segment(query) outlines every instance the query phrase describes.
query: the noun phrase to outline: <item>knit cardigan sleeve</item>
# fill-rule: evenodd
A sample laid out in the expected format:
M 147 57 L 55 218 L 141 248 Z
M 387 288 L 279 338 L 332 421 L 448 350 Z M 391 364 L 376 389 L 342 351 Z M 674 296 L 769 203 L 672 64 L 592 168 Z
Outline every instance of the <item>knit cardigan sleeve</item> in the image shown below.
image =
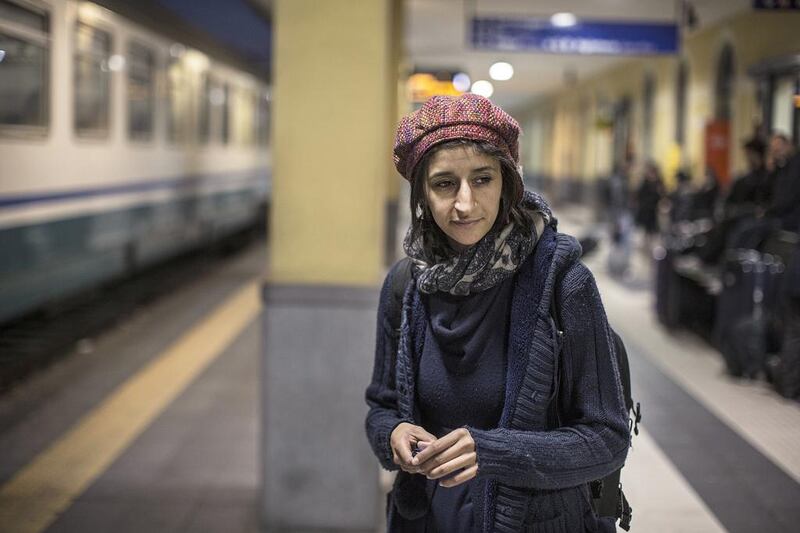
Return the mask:
M 390 441 L 391 433 L 398 424 L 407 420 L 402 418 L 398 409 L 398 394 L 395 387 L 395 374 L 397 350 L 397 333 L 393 328 L 389 315 L 393 310 L 389 308 L 393 305 L 392 282 L 396 269 L 392 269 L 387 276 L 382 287 L 377 317 L 375 356 L 372 379 L 366 391 L 366 401 L 369 407 L 366 419 L 366 433 L 371 446 L 381 465 L 388 470 L 397 470 L 398 466 L 394 462 Z
M 545 431 L 528 431 L 505 429 L 480 430 L 468 428 L 476 444 L 478 475 L 496 479 L 507 485 L 540 489 L 560 489 L 578 485 L 604 477 L 622 466 L 626 458 L 630 436 L 620 380 L 609 326 L 594 279 L 586 268 L 581 265 L 562 286 L 566 294 L 562 294 L 561 313 L 564 341 L 562 360 L 566 366 L 563 376 L 569 381 L 562 390 L 561 428 Z

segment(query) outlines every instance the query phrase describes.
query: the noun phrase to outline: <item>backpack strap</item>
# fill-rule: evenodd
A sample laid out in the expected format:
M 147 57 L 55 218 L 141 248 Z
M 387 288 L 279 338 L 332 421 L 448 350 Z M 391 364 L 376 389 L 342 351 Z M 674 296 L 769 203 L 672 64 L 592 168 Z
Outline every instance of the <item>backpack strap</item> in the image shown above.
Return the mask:
M 393 339 L 396 341 L 399 337 L 401 322 L 403 301 L 406 288 L 408 284 L 412 279 L 411 266 L 411 262 L 410 258 L 406 257 L 396 263 L 392 268 L 391 298 L 389 304 L 388 315 L 392 329 Z

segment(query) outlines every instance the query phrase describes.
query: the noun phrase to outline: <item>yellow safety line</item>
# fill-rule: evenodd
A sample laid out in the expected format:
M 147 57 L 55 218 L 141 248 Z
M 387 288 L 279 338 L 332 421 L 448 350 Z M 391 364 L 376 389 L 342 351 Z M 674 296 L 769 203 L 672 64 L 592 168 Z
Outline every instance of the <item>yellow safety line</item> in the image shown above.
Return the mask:
M 211 362 L 215 360 L 257 315 L 260 309 L 259 283 L 254 281 L 246 285 L 153 361 L 121 385 L 100 404 L 21 470 L 0 489 L 0 530 L 22 533 L 39 533 L 49 526 L 131 443 Z

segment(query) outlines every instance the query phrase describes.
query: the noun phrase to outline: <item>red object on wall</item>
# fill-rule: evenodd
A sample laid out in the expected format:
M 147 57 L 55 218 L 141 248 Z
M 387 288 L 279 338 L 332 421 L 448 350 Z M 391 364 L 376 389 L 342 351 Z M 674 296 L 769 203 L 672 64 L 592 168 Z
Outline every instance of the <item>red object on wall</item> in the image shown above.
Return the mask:
M 711 167 L 714 171 L 717 177 L 718 182 L 722 187 L 727 188 L 730 181 L 730 170 L 729 166 L 730 154 L 730 124 L 728 120 L 712 120 L 706 124 L 705 133 L 705 157 L 706 165 Z

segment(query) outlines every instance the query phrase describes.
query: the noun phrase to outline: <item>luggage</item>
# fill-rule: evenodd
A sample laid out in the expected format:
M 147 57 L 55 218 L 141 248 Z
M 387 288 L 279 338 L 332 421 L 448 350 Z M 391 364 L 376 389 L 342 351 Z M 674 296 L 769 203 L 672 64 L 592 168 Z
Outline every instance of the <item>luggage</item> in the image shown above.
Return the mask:
M 783 257 L 789 257 L 789 263 L 783 279 L 781 294 L 784 312 L 782 317 L 783 329 L 782 343 L 779 352 L 768 359 L 769 378 L 776 391 L 784 397 L 800 399 L 800 255 L 798 251 L 800 244 L 795 240 L 794 248 L 784 250 Z
M 793 314 L 788 317 L 781 349 L 779 353 L 769 358 L 768 363 L 769 376 L 773 386 L 778 393 L 787 398 L 800 399 L 800 311 L 796 310 Z
M 779 307 L 781 282 L 785 268 L 782 262 L 769 254 L 762 254 L 755 250 L 735 250 L 727 255 L 724 267 L 722 293 L 720 294 L 715 325 L 715 337 L 729 372 L 732 376 L 754 378 L 766 370 L 767 353 L 774 344 L 770 337 L 775 310 Z

